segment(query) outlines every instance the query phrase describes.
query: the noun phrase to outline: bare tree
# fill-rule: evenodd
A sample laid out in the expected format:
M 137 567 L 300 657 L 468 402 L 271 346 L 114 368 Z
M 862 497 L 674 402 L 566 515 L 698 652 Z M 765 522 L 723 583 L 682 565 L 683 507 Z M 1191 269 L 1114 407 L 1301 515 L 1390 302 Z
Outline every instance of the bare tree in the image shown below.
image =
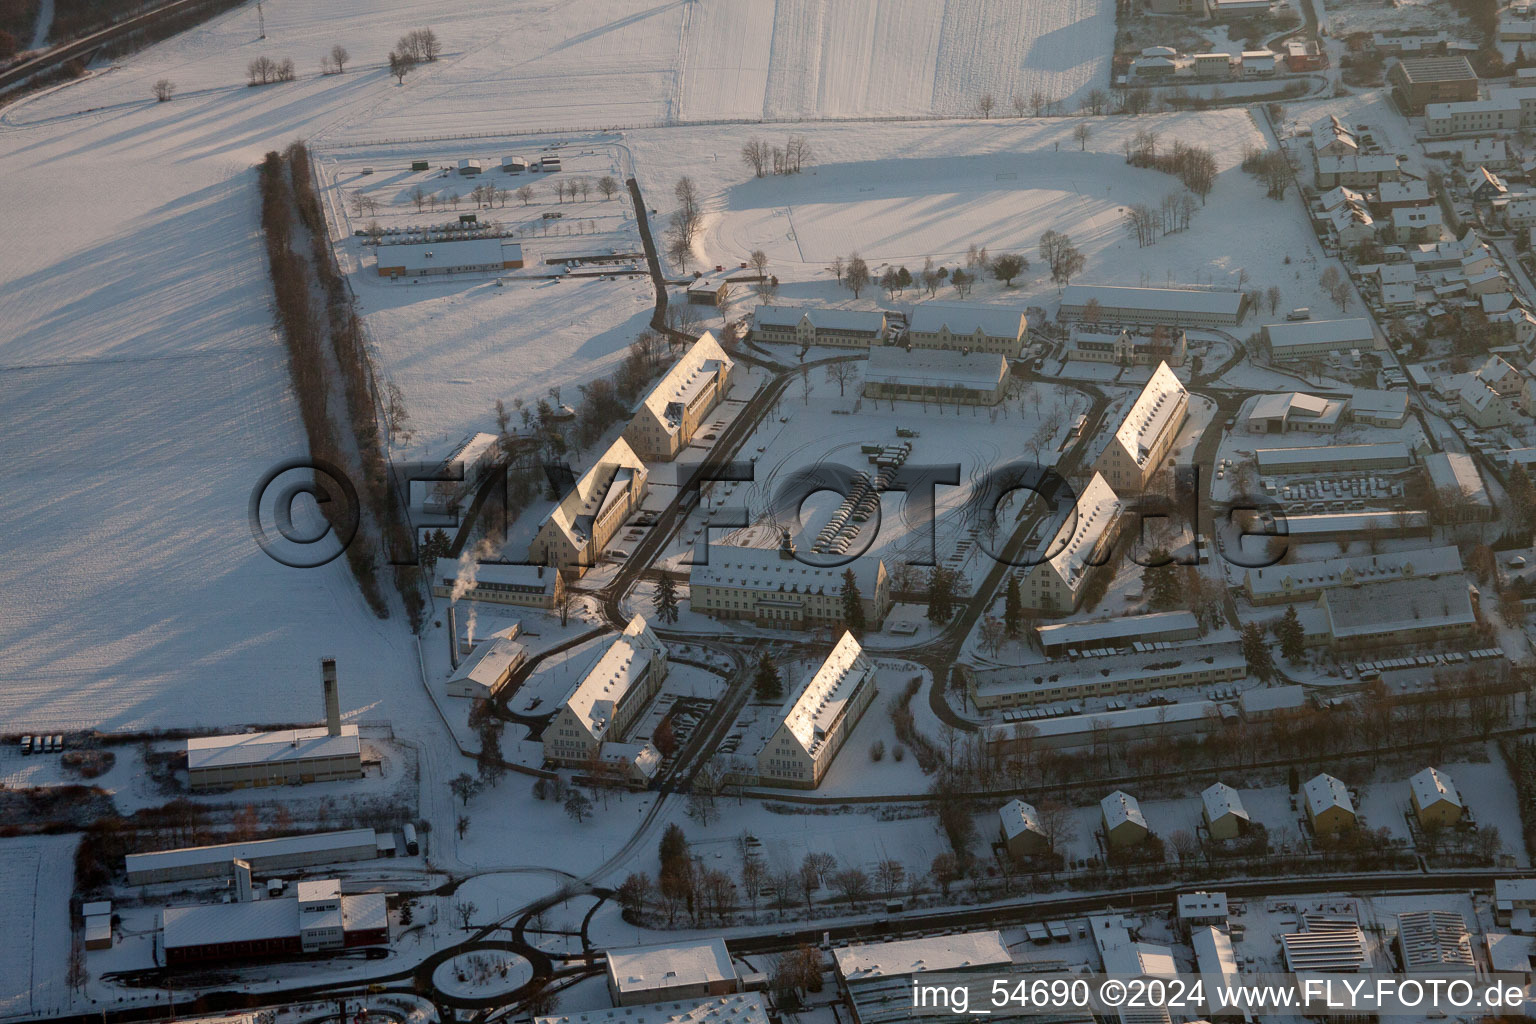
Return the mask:
M 515 195 L 522 203 L 526 207 L 535 195 L 535 190 L 531 185 L 525 184 L 516 189 Z
M 865 287 L 870 283 L 870 272 L 864 260 L 855 252 L 850 256 L 844 272 L 844 281 L 857 299 Z
M 1270 314 L 1275 315 L 1282 296 L 1281 289 L 1277 286 L 1271 285 L 1266 291 L 1266 298 Z
M 854 362 L 850 360 L 838 360 L 827 364 L 826 369 L 826 378 L 829 383 L 836 383 L 839 387 L 840 398 L 844 396 L 846 385 L 857 379 L 857 372 Z
M 611 200 L 621 187 L 618 182 L 612 175 L 604 175 L 597 180 L 596 187 L 605 199 Z
M 162 78 L 156 81 L 152 87 L 152 93 L 157 102 L 162 103 L 170 101 L 175 91 L 176 86 L 171 80 Z
M 990 92 L 986 92 L 979 97 L 977 103 L 978 110 L 983 118 L 990 118 L 996 104 L 995 98 Z
M 466 900 L 460 900 L 453 905 L 453 910 L 460 921 L 462 930 L 470 930 L 472 917 L 478 912 L 478 907 L 474 902 Z
M 741 153 L 743 162 L 756 177 L 764 177 L 768 169 L 770 160 L 770 147 L 764 140 L 755 138 L 749 140 L 743 145 Z
M 403 79 L 412 69 L 415 65 L 415 61 L 409 57 L 397 51 L 391 51 L 388 56 L 389 73 L 397 79 L 397 84 L 403 84 Z
M 831 877 L 832 885 L 847 901 L 851 910 L 869 898 L 870 892 L 870 882 L 867 874 L 860 868 L 850 868 L 834 873 Z
M 1013 112 L 1016 117 L 1024 117 L 1028 113 L 1029 107 L 1027 99 L 1021 94 L 1014 94 L 1011 99 L 1011 105 Z
M 350 60 L 350 55 L 346 48 L 339 44 L 335 44 L 331 49 L 329 53 L 330 60 L 338 74 L 344 73 L 345 66 Z
M 1092 132 L 1091 126 L 1085 121 L 1080 121 L 1074 126 L 1072 134 L 1074 139 L 1080 143 L 1080 150 L 1085 151 L 1087 142 L 1091 136 Z

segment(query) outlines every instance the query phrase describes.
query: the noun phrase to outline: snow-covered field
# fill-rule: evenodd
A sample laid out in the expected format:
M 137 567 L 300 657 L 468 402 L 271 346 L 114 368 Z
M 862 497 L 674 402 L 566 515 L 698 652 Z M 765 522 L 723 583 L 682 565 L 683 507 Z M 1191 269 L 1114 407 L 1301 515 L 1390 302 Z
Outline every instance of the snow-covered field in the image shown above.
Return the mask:
M 78 836 L 42 836 L 22 839 L 7 839 L 0 843 L 0 905 L 6 908 L 7 927 L 0 929 L 0 1019 L 54 1015 L 65 1010 L 70 1003 L 65 971 L 70 947 L 69 902 L 73 887 L 74 851 Z

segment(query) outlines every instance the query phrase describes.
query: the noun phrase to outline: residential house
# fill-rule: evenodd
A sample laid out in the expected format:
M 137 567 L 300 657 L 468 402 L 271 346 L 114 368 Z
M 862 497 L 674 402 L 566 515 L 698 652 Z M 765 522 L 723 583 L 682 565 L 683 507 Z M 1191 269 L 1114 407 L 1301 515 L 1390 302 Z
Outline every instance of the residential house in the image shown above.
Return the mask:
M 845 631 L 838 643 L 816 671 L 802 679 L 790 693 L 786 712 L 757 755 L 757 772 L 759 785 L 814 789 L 820 784 L 836 755 L 875 696 L 877 668 L 851 633 Z

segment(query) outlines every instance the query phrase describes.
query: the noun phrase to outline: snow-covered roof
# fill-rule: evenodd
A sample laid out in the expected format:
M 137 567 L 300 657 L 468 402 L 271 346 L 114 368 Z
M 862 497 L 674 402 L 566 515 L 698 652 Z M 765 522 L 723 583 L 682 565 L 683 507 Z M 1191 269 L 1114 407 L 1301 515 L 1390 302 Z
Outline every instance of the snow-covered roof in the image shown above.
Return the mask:
M 1440 209 L 1436 206 L 1424 206 L 1420 207 L 1394 207 L 1391 212 L 1394 230 L 1411 230 L 1417 228 L 1442 225 L 1443 221 Z
M 1297 347 L 1309 347 L 1317 345 L 1335 345 L 1341 348 L 1358 347 L 1371 348 L 1374 343 L 1374 329 L 1367 318 L 1346 318 L 1334 320 L 1318 320 L 1280 323 L 1265 325 L 1263 329 L 1272 349 L 1277 355 Z
M 469 681 L 493 691 L 509 669 L 522 663 L 528 656 L 527 648 L 518 641 L 502 638 L 494 638 L 480 642 L 449 679 L 450 684 Z
M 1342 781 L 1326 773 L 1321 773 L 1308 781 L 1302 789 L 1309 808 L 1314 816 L 1334 807 L 1340 808 L 1354 815 L 1354 808 L 1347 788 Z
M 1175 907 L 1177 917 L 1181 919 L 1190 918 L 1226 917 L 1228 913 L 1228 900 L 1225 892 L 1212 892 L 1200 890 L 1176 894 Z
M 1442 802 L 1447 802 L 1459 809 L 1464 806 L 1456 786 L 1449 776 L 1431 766 L 1425 768 L 1413 776 L 1408 782 L 1420 808 L 1427 808 Z
M 301 880 L 296 883 L 294 893 L 300 903 L 336 901 L 341 898 L 341 883 L 338 878 Z
M 1043 646 L 1081 645 L 1123 638 L 1154 638 L 1171 633 L 1198 631 L 1198 621 L 1191 611 L 1169 611 L 1105 619 L 1068 622 L 1044 625 L 1037 628 L 1037 634 Z
M 652 661 L 663 654 L 665 649 L 650 627 L 643 615 L 636 614 L 630 621 L 622 634 L 613 641 L 566 698 L 564 704 L 582 723 L 594 737 L 603 738 L 614 717 L 615 709 L 629 691 L 650 669 Z
M 973 390 L 994 391 L 1007 375 L 1007 359 L 1000 353 L 974 352 L 969 353 L 953 350 L 915 348 L 909 351 L 895 346 L 879 346 L 871 349 L 865 373 L 867 381 L 910 386 L 936 385 L 959 386 Z
M 552 590 L 557 580 L 557 571 L 549 567 L 523 564 L 483 563 L 475 562 L 471 553 L 464 561 L 440 560 L 438 564 L 442 586 L 452 590 L 461 577 L 470 577 L 474 583 L 466 583 L 466 589 L 483 588 L 489 591 L 502 590 L 541 594 Z
M 1427 529 L 1430 524 L 1427 512 L 1412 510 L 1393 510 L 1389 511 L 1369 511 L 1291 515 L 1285 518 L 1285 534 L 1295 539 L 1297 543 L 1306 543 L 1319 536 L 1333 538 L 1346 533 L 1360 533 L 1373 530 L 1400 531 Z
M 376 848 L 376 832 L 370 828 L 364 828 L 249 841 L 130 854 L 126 855 L 126 869 L 130 877 L 144 873 L 215 864 L 227 866 L 234 858 L 258 863 L 268 859 L 361 848 Z
M 1399 943 L 1405 970 L 1410 973 L 1428 972 L 1437 973 L 1469 973 L 1477 969 L 1469 934 L 1462 914 L 1444 910 L 1421 910 L 1398 913 Z
M 791 307 L 758 305 L 754 311 L 753 324 L 754 328 L 763 326 L 794 327 L 804 319 L 818 329 L 848 331 L 876 335 L 884 329 L 886 321 L 885 312 L 878 310 L 829 309 L 816 307 Z
M 1225 931 L 1216 926 L 1201 926 L 1191 931 L 1191 944 L 1195 953 L 1197 970 L 1204 977 L 1208 1010 L 1213 1013 L 1220 1013 L 1226 1006 L 1221 1000 L 1226 993 L 1236 991 L 1239 970 L 1231 939 Z
M 521 246 L 498 237 L 395 244 L 378 247 L 378 266 L 386 268 L 402 267 L 408 273 L 444 268 L 449 270 L 482 267 L 500 267 L 506 262 L 516 262 L 522 259 Z
M 163 945 L 166 950 L 226 942 L 271 940 L 297 935 L 300 929 L 299 901 L 293 897 L 240 902 L 163 908 L 161 914 L 163 933 Z
M 1475 625 L 1477 619 L 1471 603 L 1467 582 L 1459 577 L 1446 576 L 1428 580 L 1417 579 L 1375 584 L 1356 588 L 1342 588 L 1326 591 L 1323 597 L 1334 639 L 1365 637 L 1408 630 Z
M 1135 798 L 1122 790 L 1116 790 L 1101 800 L 1101 811 L 1107 828 L 1112 830 L 1120 825 L 1128 822 L 1139 826 L 1143 829 L 1148 829 L 1148 824 Z
M 769 1016 L 761 994 L 756 992 L 745 992 L 712 997 L 695 1001 L 669 1002 L 578 1011 L 534 1017 L 535 1024 L 768 1024 Z
M 1011 966 L 1013 961 L 999 931 L 993 930 L 934 936 L 886 942 L 855 944 L 833 949 L 832 953 L 839 975 L 846 981 L 968 969 Z
M 1214 822 L 1230 814 L 1243 820 L 1251 820 L 1244 806 L 1239 793 L 1236 789 L 1222 782 L 1217 782 L 1202 791 L 1201 797 L 1204 810 L 1208 821 Z
M 844 572 L 853 568 L 861 593 L 867 597 L 874 595 L 881 563 L 876 557 L 861 557 L 850 563 L 831 566 L 809 564 L 783 552 L 781 548 L 758 548 L 712 543 L 707 550 L 708 564 L 694 563 L 690 568 L 690 585 L 731 587 L 757 591 L 784 591 L 794 593 L 835 593 L 841 589 Z
M 1023 335 L 1026 327 L 1025 310 L 976 304 L 959 304 L 928 302 L 915 306 L 908 320 L 909 334 L 936 334 L 946 327 L 952 335 L 971 336 L 978 332 L 990 338 L 1004 338 L 1016 340 Z
M 1397 170 L 1398 164 L 1396 156 L 1388 154 L 1348 154 L 1337 156 L 1319 156 L 1316 160 L 1318 171 L 1325 174 L 1358 173 L 1389 173 Z
M 1472 456 L 1463 453 L 1447 452 L 1435 452 L 1425 456 L 1423 461 L 1432 486 L 1439 490 L 1450 490 L 1460 494 L 1462 501 L 1475 505 L 1491 508 L 1491 500 L 1487 488 Z
M 735 979 L 738 975 L 723 939 L 717 937 L 681 941 L 674 943 L 611 949 L 606 952 L 607 970 L 617 992 L 624 995 L 679 987 L 705 985 Z
M 357 725 L 342 725 L 338 736 L 331 736 L 325 727 L 206 737 L 194 737 L 187 740 L 188 769 L 192 770 L 260 764 L 276 764 L 307 759 L 355 756 L 361 752 Z
M 1274 595 L 1294 590 L 1310 590 L 1415 577 L 1427 577 L 1461 572 L 1462 564 L 1458 549 L 1451 544 L 1427 548 L 1396 551 L 1269 566 L 1247 570 L 1247 587 L 1255 597 Z M 1251 691 L 1259 695 L 1265 691 Z
M 1317 446 L 1300 446 L 1256 449 L 1255 458 L 1260 471 L 1267 472 L 1300 469 L 1315 472 L 1328 472 L 1335 466 L 1347 466 L 1358 463 L 1384 460 L 1405 465 L 1411 460 L 1411 453 L 1404 442 L 1370 443 Z
M 1074 593 L 1093 567 L 1089 563 L 1107 533 L 1113 526 L 1125 506 L 1099 472 L 1095 474 L 1048 545 L 1047 551 L 1051 553 L 1047 563 Z
M 1330 211 L 1351 204 L 1363 205 L 1366 200 L 1363 194 L 1345 186 L 1337 186 L 1319 196 L 1320 207 L 1325 211 Z
M 785 715 L 783 724 L 807 753 L 814 756 L 819 746 L 856 693 L 874 675 L 875 667 L 851 632 L 846 631 L 815 673 L 805 678 L 796 692 Z
M 1179 413 L 1187 397 L 1187 391 L 1166 363 L 1161 362 L 1116 429 L 1114 438 L 1138 465 L 1144 465 L 1152 450 L 1167 431 L 1177 429 L 1179 425 Z
M 685 409 L 728 374 L 735 363 L 709 332 L 704 332 L 645 396 L 641 404 L 650 411 L 664 428 L 673 433 L 682 427 Z
M 1000 826 L 1005 837 L 1010 840 L 1026 832 L 1040 835 L 1044 835 L 1036 809 L 1031 805 L 1019 799 L 1014 799 L 1003 805 L 999 810 Z
M 1342 143 L 1353 149 L 1358 149 L 1358 141 L 1355 133 L 1336 116 L 1331 115 L 1313 124 L 1311 133 L 1314 145 L 1319 149 L 1334 143 Z
M 1081 306 L 1094 299 L 1104 308 L 1129 308 L 1149 310 L 1155 312 L 1213 314 L 1236 316 L 1244 299 L 1241 292 L 1229 291 L 1101 285 L 1068 285 L 1063 292 L 1061 302 L 1062 306 Z
M 1213 701 L 1201 700 L 1058 716 L 1029 721 L 1027 725 L 1039 740 L 1055 740 L 1057 746 L 1072 746 L 1071 738 L 1091 737 L 1095 733 L 1114 733 L 1120 730 L 1158 726 L 1171 727 L 1188 722 L 1211 721 L 1220 711 L 1220 705 Z M 1053 681 L 1047 685 L 1054 687 L 1078 684 L 1092 691 L 1100 682 L 1113 684 L 1127 678 L 1144 678 L 1158 673 L 1133 668 L 1102 675 L 1096 672 Z M 979 692 L 990 695 L 1041 688 L 1017 677 L 1012 683 L 978 685 Z M 986 733 L 995 741 L 1005 741 L 1017 735 L 1019 722 L 987 726 Z M 1229 665 L 1242 665 L 1241 654 L 1222 659 Z M 1179 674 L 1171 667 L 1165 673 L 1171 675 Z M 1193 666 L 1185 664 L 1182 670 L 1186 672 Z
M 1280 936 L 1286 967 L 1293 972 L 1336 973 L 1354 973 L 1367 966 L 1369 962 L 1362 930 L 1356 922 L 1330 922 L 1325 926 L 1315 926 L 1310 920 L 1306 929 L 1300 932 L 1284 933 Z
M 1253 688 L 1243 691 L 1239 699 L 1240 707 L 1245 715 L 1258 715 L 1301 708 L 1305 705 L 1306 699 L 1305 690 L 1301 685 L 1289 685 Z
M 608 448 L 546 517 L 543 523 L 551 523 L 565 535 L 573 546 L 579 549 L 591 539 L 595 521 L 602 511 L 624 498 L 632 487 L 637 486 L 637 478 L 646 473 L 644 463 L 621 436 Z
M 1406 413 L 1407 403 L 1407 392 L 1375 389 L 1356 389 L 1349 400 L 1352 411 L 1357 414 L 1362 413 L 1377 417 L 1401 417 Z
M 1382 181 L 1377 187 L 1378 200 L 1385 204 L 1413 202 L 1428 203 L 1431 198 L 1427 183 L 1418 179 L 1409 179 L 1401 181 Z

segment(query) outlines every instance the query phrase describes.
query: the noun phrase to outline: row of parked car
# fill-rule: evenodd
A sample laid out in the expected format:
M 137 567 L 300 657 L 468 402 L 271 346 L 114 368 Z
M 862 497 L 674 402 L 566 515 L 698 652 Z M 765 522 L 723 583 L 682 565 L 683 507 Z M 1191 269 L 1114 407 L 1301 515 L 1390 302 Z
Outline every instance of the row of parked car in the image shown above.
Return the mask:
M 54 753 L 61 752 L 64 748 L 64 738 L 62 734 L 54 734 L 50 735 L 24 735 L 20 741 L 20 750 L 22 755 L 29 755 L 33 753 Z

